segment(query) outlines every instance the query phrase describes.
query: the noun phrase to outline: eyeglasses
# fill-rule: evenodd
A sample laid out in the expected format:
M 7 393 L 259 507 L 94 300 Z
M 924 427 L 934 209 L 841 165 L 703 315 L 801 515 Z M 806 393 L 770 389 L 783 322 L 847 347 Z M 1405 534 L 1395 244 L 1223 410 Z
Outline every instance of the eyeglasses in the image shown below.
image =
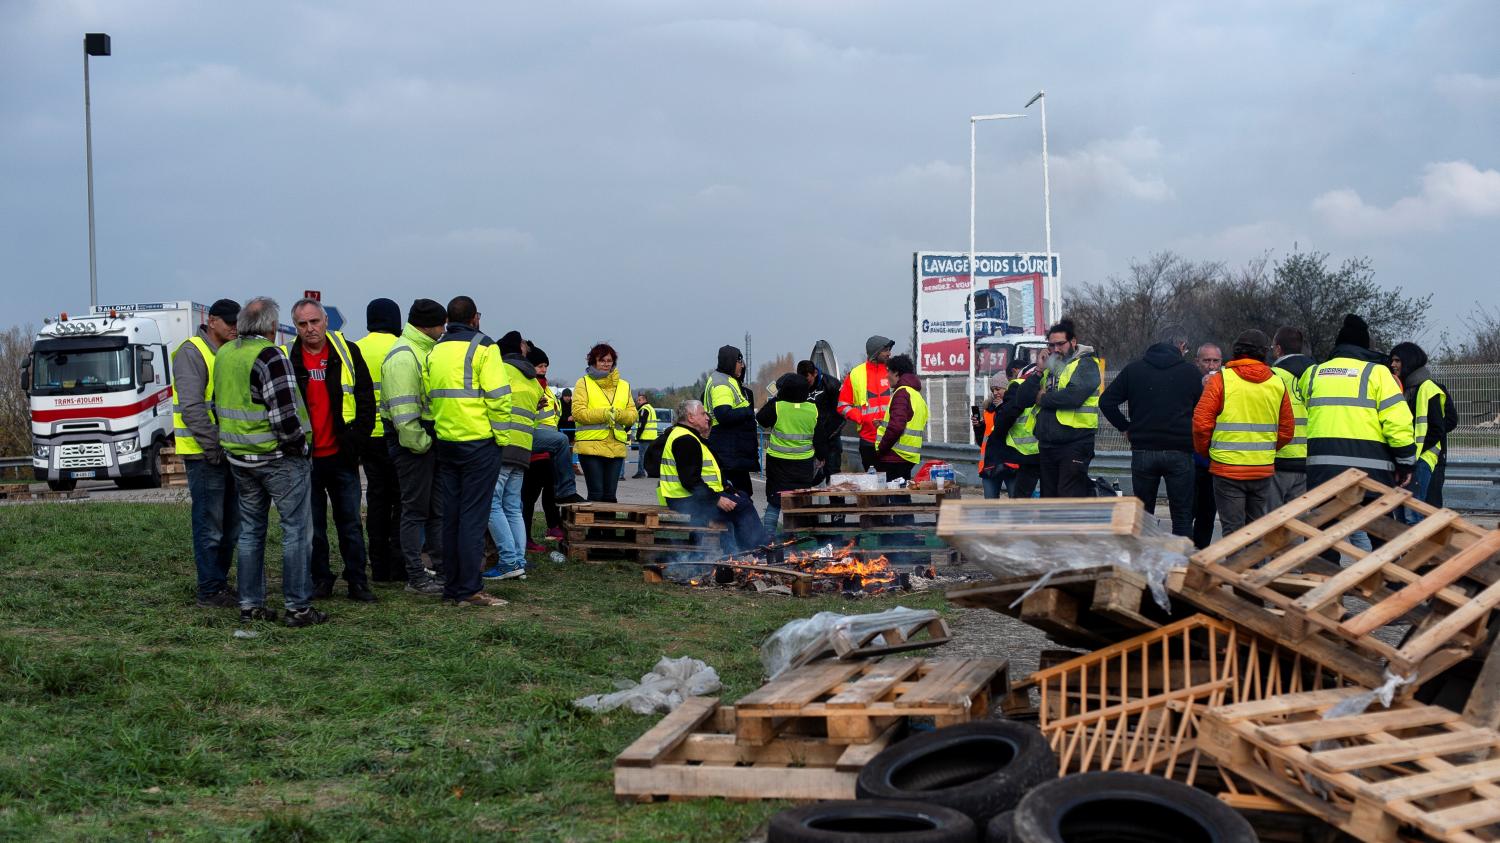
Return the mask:
M 1048 348 L 1062 348 L 1067 346 L 1069 341 L 1065 340 L 1064 341 L 1054 342 L 1049 341 L 1046 344 Z

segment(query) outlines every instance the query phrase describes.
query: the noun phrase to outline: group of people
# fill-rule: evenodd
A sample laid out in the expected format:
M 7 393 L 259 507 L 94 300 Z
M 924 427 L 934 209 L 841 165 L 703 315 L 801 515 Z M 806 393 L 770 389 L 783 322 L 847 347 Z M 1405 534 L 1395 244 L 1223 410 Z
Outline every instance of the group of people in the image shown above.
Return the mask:
M 1458 426 L 1457 413 L 1445 387 L 1431 378 L 1424 349 L 1412 342 L 1399 343 L 1388 353 L 1375 352 L 1367 323 L 1352 313 L 1343 322 L 1329 360 L 1319 364 L 1310 355 L 1302 329 L 1282 326 L 1271 338 L 1258 329 L 1246 330 L 1232 343 L 1227 361 L 1218 345 L 1205 342 L 1189 362 L 1186 340 L 1167 336 L 1125 366 L 1105 389 L 1103 362 L 1077 344 L 1072 325 L 1065 321 L 1052 329 L 1040 360 L 992 382 L 993 396 L 985 408 L 980 471 L 987 497 L 1030 497 L 1040 479 L 1042 497 L 1092 496 L 1094 487 L 1087 473 L 1101 414 L 1125 435 L 1131 446 L 1133 491 L 1152 513 L 1164 482 L 1174 534 L 1189 537 L 1200 549 L 1212 541 L 1216 517 L 1225 536 L 1350 468 L 1358 468 L 1380 483 L 1411 488 L 1415 499 L 1441 507 L 1448 434 Z M 1414 521 L 1418 516 L 1409 510 L 1400 516 Z
M 840 382 L 806 360 L 777 380 L 775 394 L 756 410 L 739 348 L 723 346 L 700 399 L 682 401 L 666 431 L 646 392 L 634 393 L 618 370 L 619 354 L 606 342 L 588 350 L 585 374 L 558 395 L 547 384 L 548 356 L 514 330 L 494 341 L 481 330 L 481 314 L 472 298 L 458 295 L 446 305 L 418 298 L 403 317 L 396 302 L 380 297 L 367 305 L 367 336 L 352 342 L 328 325 L 327 312 L 317 299 L 301 299 L 290 308 L 297 339 L 277 346 L 281 310 L 272 298 L 215 301 L 198 332 L 172 352 L 175 448 L 184 460 L 192 503 L 192 533 L 199 606 L 238 608 L 243 621 L 277 620 L 266 604 L 264 559 L 270 507 L 275 506 L 281 525 L 285 625 L 297 628 L 328 620 L 312 601 L 333 596 L 338 577 L 331 568 L 327 526 L 330 505 L 349 600 L 376 602 L 370 581 L 405 582 L 405 589 L 459 605 L 498 606 L 506 602 L 484 591 L 484 580 L 525 579 L 528 552 L 544 549 L 532 539 L 532 514 L 540 497 L 551 536 L 561 538 L 558 507 L 587 501 L 614 502 L 632 438 L 641 450 L 636 477 L 653 468 L 659 502 L 699 523 L 726 522 L 738 549 L 763 545 L 777 522 L 779 493 L 814 484 L 841 469 L 840 429 L 848 419 L 860 430 L 862 467 L 909 479 L 919 461 L 929 413 L 910 356 L 891 356 L 892 340 L 877 336 L 867 342 L 867 359 Z M 761 429 L 768 435 L 765 451 L 766 520 L 755 512 L 750 475 L 760 471 Z M 238 588 L 228 585 L 237 550 Z M 575 471 L 585 479 L 587 498 L 576 490 Z

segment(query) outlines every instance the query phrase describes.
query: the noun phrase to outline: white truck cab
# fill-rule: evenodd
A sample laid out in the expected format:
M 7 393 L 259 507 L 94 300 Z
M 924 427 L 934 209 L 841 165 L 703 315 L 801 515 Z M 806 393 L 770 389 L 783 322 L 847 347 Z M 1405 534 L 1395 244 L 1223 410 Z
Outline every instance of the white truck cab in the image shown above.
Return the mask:
M 160 451 L 173 443 L 171 353 L 207 319 L 207 306 L 188 301 L 96 306 L 88 317 L 69 319 L 65 313 L 41 327 L 22 371 L 23 386 L 30 398 L 34 476 L 56 490 L 73 489 L 79 479 L 110 479 L 123 488 L 153 488 L 161 484 Z

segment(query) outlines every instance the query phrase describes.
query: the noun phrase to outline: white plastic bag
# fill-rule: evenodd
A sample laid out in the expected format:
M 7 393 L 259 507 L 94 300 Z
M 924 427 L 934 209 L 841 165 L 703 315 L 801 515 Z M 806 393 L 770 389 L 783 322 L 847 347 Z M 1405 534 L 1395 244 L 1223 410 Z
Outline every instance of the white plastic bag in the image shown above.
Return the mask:
M 674 659 L 662 657 L 650 673 L 643 675 L 638 683 L 627 680 L 616 680 L 615 685 L 618 690 L 612 693 L 585 696 L 574 701 L 574 705 L 590 711 L 603 712 L 624 706 L 639 714 L 664 713 L 675 709 L 687 697 L 713 694 L 721 689 L 720 679 L 715 669 L 696 659 L 684 657 Z
M 821 612 L 811 617 L 790 621 L 767 638 L 761 648 L 761 660 L 767 676 L 772 679 L 786 670 L 792 660 L 807 647 L 826 633 L 832 636 L 842 635 L 857 638 L 872 631 L 929 622 L 938 618 L 938 612 L 931 610 L 911 610 L 901 606 L 883 612 L 858 615 L 847 615 L 831 612 Z M 879 645 L 885 642 L 878 636 L 872 643 Z

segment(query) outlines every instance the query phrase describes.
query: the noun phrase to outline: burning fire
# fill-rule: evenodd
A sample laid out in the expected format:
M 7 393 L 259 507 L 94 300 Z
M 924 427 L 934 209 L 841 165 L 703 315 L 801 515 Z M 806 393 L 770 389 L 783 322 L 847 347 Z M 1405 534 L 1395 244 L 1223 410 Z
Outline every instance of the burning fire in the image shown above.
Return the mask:
M 734 585 L 761 590 L 776 588 L 796 594 L 839 592 L 852 596 L 897 589 L 910 590 L 910 575 L 896 571 L 887 555 L 867 556 L 851 542 L 843 547 L 828 545 L 809 551 L 787 551 L 785 546 L 774 546 L 749 554 L 728 557 L 715 563 L 703 563 L 694 566 L 691 578 L 680 578 L 695 586 Z M 917 567 L 916 572 L 929 577 L 933 575 L 926 565 Z M 712 566 L 706 571 L 701 564 Z

